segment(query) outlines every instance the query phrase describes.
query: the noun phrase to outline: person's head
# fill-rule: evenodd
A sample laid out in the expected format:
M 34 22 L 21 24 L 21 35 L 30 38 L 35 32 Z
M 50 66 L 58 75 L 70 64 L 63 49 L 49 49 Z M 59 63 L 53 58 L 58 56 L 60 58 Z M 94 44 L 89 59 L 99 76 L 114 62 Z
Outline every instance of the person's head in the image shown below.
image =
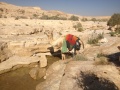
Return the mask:
M 79 51 L 80 49 L 81 45 L 79 41 L 76 41 L 75 49 Z

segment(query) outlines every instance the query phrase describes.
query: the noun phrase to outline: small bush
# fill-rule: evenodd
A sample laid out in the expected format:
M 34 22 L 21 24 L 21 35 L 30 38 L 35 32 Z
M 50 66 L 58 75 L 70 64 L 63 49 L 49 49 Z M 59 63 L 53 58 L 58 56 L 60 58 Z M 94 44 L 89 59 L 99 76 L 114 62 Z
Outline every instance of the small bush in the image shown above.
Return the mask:
M 97 58 L 104 57 L 106 57 L 106 55 L 102 53 L 98 53 L 97 56 Z
M 111 37 L 112 36 L 117 36 L 118 35 L 119 37 L 120 33 L 120 28 L 116 28 L 115 32 L 111 32 L 109 33 Z
M 38 19 L 39 17 L 39 15 L 35 14 L 34 13 L 32 18 L 34 19 Z
M 60 33 L 59 31 L 59 35 L 62 35 L 61 31 Z
M 115 15 L 114 13 L 108 21 L 107 24 L 108 26 L 112 26 L 112 27 L 116 25 L 118 25 L 116 26 L 120 25 L 120 13 L 115 13 Z
M 86 55 L 79 54 L 77 56 L 76 54 L 73 58 L 73 60 L 80 61 L 86 61 L 88 59 L 84 56 Z
M 4 11 L 3 8 L 0 8 L 0 12 L 3 12 Z
M 116 28 L 115 33 L 120 34 L 120 27 L 118 28 Z
M 15 20 L 18 20 L 19 19 L 18 15 L 16 18 L 15 16 Z
M 98 43 L 98 39 L 96 38 L 91 38 L 89 39 L 88 40 L 88 44 L 94 44 Z
M 26 24 L 24 25 L 28 26 L 30 25 Z
M 58 15 L 54 16 L 50 16 L 46 15 L 43 14 L 41 18 L 40 16 L 40 19 L 47 20 L 67 20 L 67 18 L 65 17 L 59 17 Z
M 110 63 L 109 61 L 108 63 L 108 58 L 103 56 L 98 58 L 97 57 L 97 61 L 96 59 L 94 64 L 97 65 L 109 65 Z
M 79 17 L 73 15 L 73 16 L 70 17 L 69 20 L 78 21 L 79 19 Z
M 83 18 L 80 20 L 84 22 L 87 21 L 89 20 L 86 18 Z
M 15 20 L 22 19 L 29 19 L 25 16 L 19 16 L 15 17 Z
M 96 18 L 92 18 L 92 19 L 90 20 L 94 22 L 98 20 Z
M 80 26 L 78 29 L 79 32 L 82 32 L 83 30 L 82 26 L 81 28 Z
M 110 36 L 115 36 L 115 32 L 110 32 L 110 34 L 109 32 Z
M 104 33 L 100 34 L 98 34 L 97 37 L 92 37 L 88 39 L 88 44 L 97 44 L 100 39 L 104 38 Z
M 96 60 L 95 58 L 95 63 L 93 64 L 98 65 L 107 65 L 111 63 L 109 62 L 108 61 L 107 55 L 106 55 L 102 53 L 98 53 L 97 56 Z
M 83 28 L 81 23 L 78 23 L 72 27 L 74 28 L 80 32 L 83 31 Z
M 98 38 L 97 36 L 98 40 L 99 40 L 103 38 L 104 38 L 104 33 L 98 34 Z

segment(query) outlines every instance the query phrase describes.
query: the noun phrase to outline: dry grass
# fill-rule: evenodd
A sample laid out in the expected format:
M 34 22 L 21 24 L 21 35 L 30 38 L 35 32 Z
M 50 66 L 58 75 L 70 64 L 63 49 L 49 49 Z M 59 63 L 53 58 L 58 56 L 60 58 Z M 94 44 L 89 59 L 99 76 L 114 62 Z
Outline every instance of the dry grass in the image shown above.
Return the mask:
M 111 63 L 109 62 L 107 57 L 101 56 L 103 57 L 97 58 L 95 60 L 94 65 L 109 65 Z
M 75 55 L 73 58 L 73 60 L 80 61 L 84 61 L 88 60 L 86 56 L 82 54 L 77 54 L 79 55 Z

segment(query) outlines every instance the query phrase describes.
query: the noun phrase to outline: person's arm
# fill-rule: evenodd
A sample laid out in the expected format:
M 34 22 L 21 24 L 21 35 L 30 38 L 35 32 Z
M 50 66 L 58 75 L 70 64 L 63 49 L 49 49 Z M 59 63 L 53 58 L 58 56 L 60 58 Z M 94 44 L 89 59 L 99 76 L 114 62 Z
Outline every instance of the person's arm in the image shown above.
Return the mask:
M 83 47 L 84 50 L 84 44 L 82 40 L 81 39 L 79 40 Z

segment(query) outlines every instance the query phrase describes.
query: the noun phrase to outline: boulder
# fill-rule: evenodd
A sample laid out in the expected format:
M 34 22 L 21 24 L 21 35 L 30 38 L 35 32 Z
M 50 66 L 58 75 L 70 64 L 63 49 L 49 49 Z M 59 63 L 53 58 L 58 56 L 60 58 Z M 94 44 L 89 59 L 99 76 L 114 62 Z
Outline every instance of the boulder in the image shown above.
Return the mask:
M 35 79 L 39 79 L 45 76 L 46 72 L 46 69 L 44 68 L 34 67 L 36 68 L 31 69 L 29 73 L 32 78 Z
M 0 74 L 11 70 L 12 68 L 18 65 L 27 65 L 31 63 L 37 62 L 41 59 L 40 58 L 36 56 L 37 57 L 31 57 L 27 56 L 23 57 L 17 56 L 13 56 L 11 57 L 7 60 L 1 63 L 0 64 Z
M 66 66 L 65 62 L 61 61 L 57 61 L 59 62 L 56 62 L 50 66 L 50 67 L 46 72 L 46 81 L 41 83 L 36 86 L 36 90 L 59 90 L 59 87 L 61 83 L 61 79 L 64 73 L 65 68 Z
M 0 42 L 0 62 L 2 62 L 6 60 L 7 59 L 12 56 L 12 54 L 10 50 L 9 51 L 7 43 L 3 42 Z
M 40 62 L 40 67 L 46 67 L 47 65 L 47 59 L 45 55 L 41 55 Z

